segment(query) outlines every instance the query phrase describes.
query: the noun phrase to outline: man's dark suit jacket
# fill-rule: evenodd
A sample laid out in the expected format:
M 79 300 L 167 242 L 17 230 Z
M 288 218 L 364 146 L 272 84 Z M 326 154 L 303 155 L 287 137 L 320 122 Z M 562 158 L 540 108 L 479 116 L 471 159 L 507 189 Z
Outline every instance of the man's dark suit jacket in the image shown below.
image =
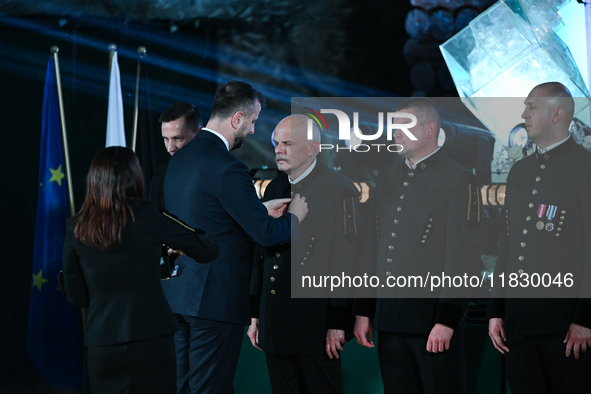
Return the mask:
M 257 247 L 251 284 L 252 317 L 259 318 L 259 344 L 263 350 L 270 353 L 300 355 L 324 354 L 327 329 L 352 330 L 353 318 L 350 304 L 347 299 L 311 298 L 291 298 L 292 269 L 304 275 L 312 275 L 318 270 L 327 275 L 325 268 L 350 274 L 357 238 L 357 211 L 358 191 L 349 179 L 318 162 L 309 175 L 293 186 L 289 182 L 287 174 L 283 173 L 273 180 L 266 188 L 264 200 L 290 197 L 290 191 L 304 196 L 309 205 L 309 211 L 300 228 L 300 242 L 279 244 L 268 247 Z
M 244 163 L 230 153 L 221 139 L 204 128 L 194 139 L 171 157 L 165 179 L 165 197 L 166 207 L 191 226 L 201 228 L 214 236 L 220 245 L 220 255 L 209 264 L 194 264 L 185 256 L 178 260 L 179 276 L 162 283 L 165 294 L 174 312 L 203 319 L 245 325 L 250 324 L 249 297 L 249 285 L 253 246 L 252 240 L 266 246 L 290 241 L 291 231 L 291 215 L 285 215 L 278 219 L 271 218 L 256 194 L 248 168 Z
M 167 213 L 163 213 L 157 202 L 149 201 L 134 201 L 132 205 L 134 220 L 127 223 L 122 235 L 122 244 L 109 251 L 104 251 L 79 244 L 75 239 L 71 225 L 64 242 L 63 259 L 64 289 L 69 301 L 76 306 L 88 308 L 85 336 L 85 345 L 90 346 L 103 346 L 149 339 L 172 334 L 177 330 L 176 320 L 162 292 L 159 261 L 161 247 L 163 243 L 185 251 L 188 255 L 210 261 L 217 256 L 218 246 L 212 237 L 200 230 L 193 231 Z

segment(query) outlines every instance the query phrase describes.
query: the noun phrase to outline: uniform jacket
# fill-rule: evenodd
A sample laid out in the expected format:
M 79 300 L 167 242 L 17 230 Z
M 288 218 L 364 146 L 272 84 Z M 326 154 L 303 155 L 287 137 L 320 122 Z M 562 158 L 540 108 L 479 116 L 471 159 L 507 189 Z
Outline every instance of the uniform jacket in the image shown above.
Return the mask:
M 292 271 L 299 275 L 315 275 L 321 272 L 326 274 L 330 271 L 350 271 L 357 239 L 357 213 L 358 191 L 348 178 L 317 162 L 311 173 L 295 185 L 291 185 L 285 172 L 278 176 L 266 188 L 264 199 L 284 198 L 296 193 L 306 197 L 309 211 L 300 228 L 300 241 L 291 243 L 281 243 L 268 247 L 259 246 L 256 251 L 251 288 L 253 317 L 259 317 L 259 344 L 266 352 L 285 354 L 320 354 L 325 351 L 326 333 L 328 329 L 352 330 L 353 321 L 350 301 L 346 299 L 312 298 L 291 298 Z M 293 283 L 299 285 L 299 280 L 297 275 Z
M 494 285 L 494 293 L 489 305 L 489 317 L 505 317 L 505 329 L 524 335 L 565 334 L 571 322 L 591 328 L 591 304 L 589 299 L 579 297 L 583 291 L 588 298 L 591 276 L 591 153 L 578 146 L 572 137 L 559 146 L 543 154 L 535 153 L 515 163 L 508 176 L 503 221 L 495 270 L 495 280 L 499 283 L 499 274 L 505 273 L 505 289 Z M 546 273 L 554 280 L 560 272 L 562 279 L 566 273 L 571 273 L 575 285 L 569 288 L 553 284 L 553 293 L 543 286 L 530 286 L 511 288 L 508 283 L 510 274 L 517 274 L 523 277 L 536 274 L 541 277 Z M 546 214 L 551 207 L 556 214 L 550 218 Z M 567 296 L 573 298 L 549 298 L 555 295 Z M 520 297 L 506 300 L 502 297 Z M 586 284 L 586 290 L 582 289 L 581 284 Z M 543 212 L 542 218 L 537 216 Z
M 397 333 L 428 334 L 437 322 L 455 329 L 459 327 L 467 306 L 469 295 L 467 289 L 436 288 L 431 293 L 429 275 L 446 275 L 451 276 L 475 275 L 478 259 L 480 212 L 480 191 L 473 174 L 447 157 L 441 149 L 417 165 L 414 171 L 403 162 L 384 168 L 379 174 L 372 200 L 375 223 L 367 233 L 373 238 L 363 243 L 371 248 L 365 255 L 373 254 L 377 275 L 383 285 L 389 277 L 420 275 L 428 286 L 413 293 L 419 298 L 407 298 L 413 290 L 409 285 L 405 287 L 379 288 L 374 327 L 378 330 Z M 372 303 L 359 301 L 356 308 L 356 315 L 373 317 Z
M 220 245 L 220 255 L 209 264 L 195 264 L 185 256 L 178 260 L 179 276 L 163 283 L 164 292 L 174 312 L 209 320 L 245 325 L 250 323 L 249 298 L 250 274 L 254 241 L 267 246 L 289 241 L 291 233 L 291 219 L 289 214 L 277 219 L 269 216 L 256 193 L 247 166 L 228 151 L 220 138 L 204 129 L 190 142 L 172 156 L 166 173 L 164 190 L 166 207 L 192 226 L 202 228 L 214 236 Z
M 132 206 L 135 220 L 127 223 L 122 235 L 122 244 L 109 251 L 103 251 L 76 243 L 71 225 L 65 240 L 63 255 L 63 265 L 64 287 L 68 300 L 76 306 L 87 308 L 87 318 L 85 336 L 85 343 L 89 346 L 101 346 L 153 338 L 174 333 L 177 329 L 176 320 L 163 294 L 160 277 L 160 251 L 163 243 L 175 248 L 184 250 L 187 255 L 201 262 L 212 261 L 218 255 L 218 245 L 211 236 L 201 230 L 193 230 L 160 208 L 158 202 L 150 201 L 133 201 Z

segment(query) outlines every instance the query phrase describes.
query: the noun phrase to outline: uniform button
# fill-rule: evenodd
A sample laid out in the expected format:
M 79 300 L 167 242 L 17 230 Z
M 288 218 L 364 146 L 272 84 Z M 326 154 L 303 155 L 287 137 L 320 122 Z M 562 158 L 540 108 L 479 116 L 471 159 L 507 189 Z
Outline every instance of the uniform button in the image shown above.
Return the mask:
M 427 228 L 431 228 L 432 226 L 433 225 L 429 224 L 428 223 Z
M 400 206 L 399 207 L 398 205 L 397 210 L 399 213 L 402 209 L 402 207 Z
M 308 251 L 307 250 L 305 254 L 308 255 L 311 253 Z
M 428 234 L 430 231 L 429 229 L 426 229 L 425 232 L 426 233 Z
M 398 218 L 397 220 L 396 218 L 394 221 L 394 224 L 398 224 L 399 222 Z
M 410 172 L 407 174 L 411 177 L 414 176 L 414 172 Z
M 401 194 L 400 197 L 400 199 L 404 199 L 405 195 L 404 197 L 404 194 Z
M 396 237 L 396 233 L 392 232 L 394 233 L 391 233 L 392 238 L 395 238 Z
M 424 240 L 419 241 L 422 243 L 420 244 L 424 244 L 427 242 Z
M 524 270 L 523 269 L 519 269 L 518 272 L 519 274 L 523 274 L 524 272 Z
M 524 256 L 520 256 L 518 257 L 519 261 L 523 261 L 524 260 Z
M 274 279 L 276 278 L 272 277 L 269 279 L 273 282 L 276 280 Z
M 532 189 L 532 194 L 535 195 L 537 194 L 537 190 L 535 188 L 533 191 Z
M 527 229 L 523 229 L 523 234 L 527 234 L 528 232 L 528 230 Z
M 523 248 L 527 245 L 526 244 L 525 242 L 521 242 L 520 246 Z
M 545 167 L 545 164 L 541 164 L 540 167 L 541 169 L 545 169 L 546 165 Z
M 429 222 L 433 222 L 433 218 L 429 218 Z
M 533 208 L 534 206 L 534 204 L 533 203 L 529 203 L 528 207 L 529 205 L 529 208 Z
M 558 226 L 562 226 L 563 224 L 563 223 L 561 220 L 558 224 L 560 225 Z
M 565 216 L 560 216 L 560 220 L 564 220 L 565 218 Z
M 303 266 L 306 264 L 303 262 L 301 262 L 300 265 Z
M 276 257 L 280 257 L 282 255 L 280 253 L 276 253 Z
M 560 232 L 562 230 L 559 226 L 556 230 L 558 231 L 556 232 Z
M 427 239 L 428 236 L 427 235 L 423 235 L 422 239 L 423 237 L 423 239 Z
M 389 271 L 387 271 L 386 274 L 387 276 L 391 276 L 391 272 Z
M 531 220 L 531 216 L 527 215 L 529 216 L 526 216 L 526 221 L 530 221 Z
M 273 269 L 277 270 L 278 269 L 278 265 L 274 265 L 273 268 Z
M 392 245 L 390 245 L 388 246 L 389 250 L 393 250 L 394 248 L 394 246 Z
M 277 293 L 276 292 L 275 290 L 271 290 L 271 294 L 273 295 Z
M 387 258 L 386 262 L 387 260 L 387 263 L 392 263 L 393 260 L 391 258 Z
M 311 241 L 314 242 L 315 240 L 314 236 L 313 238 L 312 236 Z
M 536 183 L 537 182 L 541 181 L 541 177 L 539 176 L 538 175 L 535 179 Z
M 402 184 L 406 187 L 410 186 L 409 185 L 409 182 L 407 181 L 406 181 Z
M 567 212 L 564 210 L 562 210 L 561 213 L 563 215 Z
M 558 234 L 557 232 L 555 235 L 556 238 L 559 238 L 560 236 L 559 232 Z
M 306 261 L 307 259 L 307 257 L 304 257 L 303 260 Z

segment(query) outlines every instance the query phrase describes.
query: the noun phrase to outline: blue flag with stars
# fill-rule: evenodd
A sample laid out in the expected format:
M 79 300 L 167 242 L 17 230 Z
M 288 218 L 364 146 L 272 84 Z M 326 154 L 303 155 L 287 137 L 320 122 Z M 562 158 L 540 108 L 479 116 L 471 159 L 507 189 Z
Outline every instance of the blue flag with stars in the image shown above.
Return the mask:
M 27 348 L 29 356 L 46 381 L 53 386 L 72 391 L 79 389 L 82 383 L 82 358 L 79 316 L 78 310 L 67 302 L 66 298 L 58 289 L 57 276 L 62 266 L 62 251 L 68 215 L 68 210 L 58 107 L 55 69 L 53 60 L 50 55 L 46 76 L 43 107 L 39 176 L 38 202 L 36 220 Z

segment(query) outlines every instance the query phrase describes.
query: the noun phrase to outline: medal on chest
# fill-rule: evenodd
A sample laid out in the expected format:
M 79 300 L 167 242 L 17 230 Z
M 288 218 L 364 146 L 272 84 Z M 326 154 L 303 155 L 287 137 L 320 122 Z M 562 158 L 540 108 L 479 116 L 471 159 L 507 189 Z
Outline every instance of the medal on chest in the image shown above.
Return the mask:
M 540 204 L 537 213 L 537 215 L 540 220 L 536 223 L 536 228 L 539 230 L 543 230 L 545 225 L 544 224 L 543 217 L 547 208 L 547 205 L 545 204 Z
M 548 221 L 545 226 L 546 231 L 553 231 L 555 226 L 554 225 L 552 221 L 552 220 L 555 216 L 557 210 L 557 206 L 551 205 L 549 205 L 547 209 L 547 210 L 546 214 Z

